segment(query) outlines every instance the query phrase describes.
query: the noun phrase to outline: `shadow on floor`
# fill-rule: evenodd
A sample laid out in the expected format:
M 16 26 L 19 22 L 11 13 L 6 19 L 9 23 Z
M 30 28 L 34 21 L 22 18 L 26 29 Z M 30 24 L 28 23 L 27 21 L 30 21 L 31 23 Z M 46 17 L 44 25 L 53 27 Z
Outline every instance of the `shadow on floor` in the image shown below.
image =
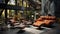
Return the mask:
M 27 31 L 22 30 L 24 31 L 18 31 L 17 34 L 35 34 Z

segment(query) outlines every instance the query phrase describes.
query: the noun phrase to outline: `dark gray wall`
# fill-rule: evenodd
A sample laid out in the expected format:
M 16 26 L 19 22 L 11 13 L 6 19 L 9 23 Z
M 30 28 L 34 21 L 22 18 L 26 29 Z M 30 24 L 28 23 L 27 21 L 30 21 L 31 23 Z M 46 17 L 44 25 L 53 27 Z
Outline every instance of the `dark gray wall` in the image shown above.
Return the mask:
M 55 4 L 55 13 L 56 17 L 60 17 L 60 0 L 54 0 Z

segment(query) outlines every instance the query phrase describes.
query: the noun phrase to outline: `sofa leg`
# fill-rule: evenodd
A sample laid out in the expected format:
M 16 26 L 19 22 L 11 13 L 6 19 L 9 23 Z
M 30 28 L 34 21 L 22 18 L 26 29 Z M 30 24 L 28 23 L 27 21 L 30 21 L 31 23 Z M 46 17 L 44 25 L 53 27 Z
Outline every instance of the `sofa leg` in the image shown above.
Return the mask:
M 41 28 L 41 26 L 40 26 L 36 29 L 39 30 L 43 30 L 45 28 Z

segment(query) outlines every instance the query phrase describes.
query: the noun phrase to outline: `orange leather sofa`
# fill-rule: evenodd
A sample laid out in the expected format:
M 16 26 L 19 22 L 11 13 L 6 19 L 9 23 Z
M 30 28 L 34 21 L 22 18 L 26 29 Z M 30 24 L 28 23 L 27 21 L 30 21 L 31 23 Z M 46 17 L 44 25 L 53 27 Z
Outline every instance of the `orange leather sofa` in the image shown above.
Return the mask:
M 39 16 L 41 17 L 37 19 L 33 24 L 33 26 L 37 26 L 38 27 L 44 24 L 44 25 L 49 26 L 53 24 L 54 22 L 55 24 L 56 18 L 55 16 Z

